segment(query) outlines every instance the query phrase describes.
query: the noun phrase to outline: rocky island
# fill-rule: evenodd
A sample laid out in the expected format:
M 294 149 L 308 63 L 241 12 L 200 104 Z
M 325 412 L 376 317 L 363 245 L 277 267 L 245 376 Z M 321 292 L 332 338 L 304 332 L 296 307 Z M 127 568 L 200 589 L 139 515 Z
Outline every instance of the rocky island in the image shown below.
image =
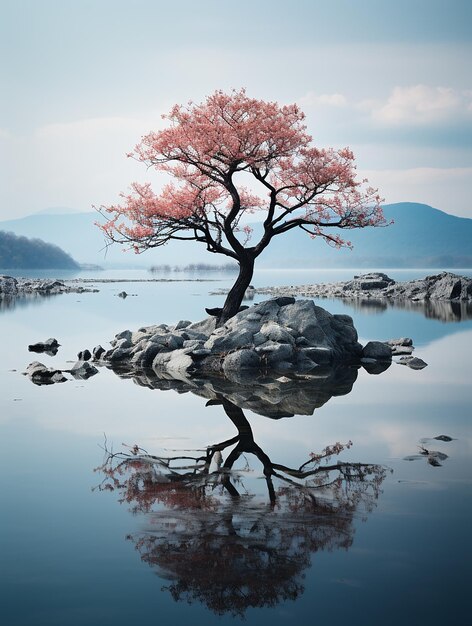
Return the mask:
M 309 297 L 356 299 L 377 299 L 381 300 L 421 302 L 430 301 L 445 301 L 472 302 L 472 279 L 449 272 L 443 272 L 420 279 L 404 282 L 396 281 L 384 273 L 374 272 L 355 276 L 351 281 L 291 286 L 252 288 L 252 295 L 263 294 L 274 296 L 291 296 L 295 295 Z
M 77 283 L 67 285 L 64 281 L 52 279 L 17 278 L 0 274 L 0 298 L 14 298 L 33 294 L 38 295 L 55 295 L 63 293 L 72 293 L 99 292 L 94 288 L 89 288 Z

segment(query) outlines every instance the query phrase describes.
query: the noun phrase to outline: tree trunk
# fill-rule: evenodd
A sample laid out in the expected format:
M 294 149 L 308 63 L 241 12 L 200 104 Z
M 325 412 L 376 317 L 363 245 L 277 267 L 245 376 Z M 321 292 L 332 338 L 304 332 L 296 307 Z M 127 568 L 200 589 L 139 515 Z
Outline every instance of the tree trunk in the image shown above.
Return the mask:
M 244 297 L 244 295 L 252 280 L 254 269 L 254 259 L 248 257 L 239 260 L 239 274 L 233 286 L 229 292 L 226 299 L 220 315 L 217 322 L 217 327 L 221 326 L 238 312 Z

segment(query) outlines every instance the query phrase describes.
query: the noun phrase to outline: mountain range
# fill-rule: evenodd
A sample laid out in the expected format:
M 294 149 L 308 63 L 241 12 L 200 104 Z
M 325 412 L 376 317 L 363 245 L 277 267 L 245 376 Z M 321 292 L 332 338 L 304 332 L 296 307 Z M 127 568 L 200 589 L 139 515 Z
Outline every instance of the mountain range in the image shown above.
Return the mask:
M 391 225 L 379 228 L 369 228 L 338 232 L 353 243 L 353 249 L 333 249 L 321 240 L 311 238 L 297 229 L 273 239 L 258 261 L 258 267 L 342 267 L 363 268 L 410 267 L 437 268 L 472 267 L 472 219 L 454 216 L 424 204 L 404 202 L 384 206 L 384 214 Z M 59 246 L 79 262 L 98 264 L 104 267 L 148 268 L 153 265 L 185 265 L 191 263 L 224 263 L 228 259 L 207 253 L 204 245 L 192 242 L 174 242 L 136 256 L 132 252 L 124 253 L 122 246 L 114 245 L 106 249 L 103 234 L 94 224 L 101 217 L 96 213 L 47 213 L 43 211 L 23 218 L 0 222 L 0 230 L 12 232 L 18 235 L 39 238 Z M 255 240 L 261 224 L 253 224 Z

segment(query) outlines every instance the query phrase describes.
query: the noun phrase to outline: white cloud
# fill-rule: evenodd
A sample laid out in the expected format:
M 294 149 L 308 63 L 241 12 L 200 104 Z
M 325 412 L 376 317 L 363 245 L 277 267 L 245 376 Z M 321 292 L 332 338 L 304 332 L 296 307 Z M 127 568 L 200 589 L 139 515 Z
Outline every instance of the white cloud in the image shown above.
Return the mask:
M 393 89 L 386 102 L 372 101 L 366 101 L 360 104 L 365 109 L 370 109 L 373 120 L 379 123 L 393 126 L 408 125 L 418 125 L 422 126 L 436 123 L 454 121 L 459 116 L 466 115 L 471 109 L 471 96 L 469 91 L 459 91 L 449 87 L 434 87 L 422 84 L 404 87 L 398 86 Z

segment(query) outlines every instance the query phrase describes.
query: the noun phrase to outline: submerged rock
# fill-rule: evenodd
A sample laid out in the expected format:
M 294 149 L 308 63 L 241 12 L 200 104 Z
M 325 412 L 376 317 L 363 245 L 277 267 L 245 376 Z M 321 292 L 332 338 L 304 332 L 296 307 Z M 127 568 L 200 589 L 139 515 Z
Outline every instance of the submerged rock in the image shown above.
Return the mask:
M 45 353 L 51 356 L 55 356 L 57 353 L 60 346 L 56 338 L 50 338 L 43 342 L 38 342 L 34 344 L 30 344 L 27 349 L 31 352 L 41 353 Z
M 27 367 L 25 373 L 34 384 L 43 385 L 65 382 L 68 380 L 64 376 L 61 370 L 50 368 L 39 362 L 32 362 Z
M 401 357 L 397 362 L 402 365 L 406 365 L 412 369 L 419 370 L 427 367 L 427 363 L 423 360 L 417 357 L 410 356 Z

